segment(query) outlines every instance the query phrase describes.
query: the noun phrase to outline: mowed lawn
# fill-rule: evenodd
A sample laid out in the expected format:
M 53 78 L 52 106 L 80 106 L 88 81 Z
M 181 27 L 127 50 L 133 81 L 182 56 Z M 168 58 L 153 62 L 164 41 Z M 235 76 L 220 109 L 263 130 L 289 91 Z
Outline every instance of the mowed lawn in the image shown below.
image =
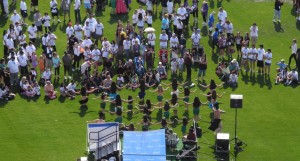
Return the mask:
M 265 49 L 272 48 L 273 58 L 272 71 L 270 78 L 242 73 L 239 77 L 239 86 L 236 90 L 225 86 L 217 92 L 226 92 L 223 97 L 219 99 L 220 107 L 227 112 L 222 114 L 223 132 L 230 133 L 230 138 L 234 138 L 234 110 L 229 108 L 230 94 L 240 94 L 244 95 L 243 108 L 238 110 L 238 137 L 249 145 L 238 156 L 238 160 L 245 161 L 292 161 L 299 160 L 300 154 L 297 149 L 300 149 L 299 140 L 300 131 L 298 127 L 300 108 L 299 87 L 288 87 L 274 84 L 275 71 L 276 67 L 275 63 L 283 58 L 287 61 L 291 51 L 289 47 L 293 38 L 300 40 L 299 32 L 300 24 L 296 23 L 295 16 L 291 5 L 287 3 L 282 7 L 282 24 L 272 23 L 274 2 L 259 2 L 244 0 L 228 0 L 221 2 L 209 0 L 209 14 L 213 9 L 217 14 L 217 9 L 220 5 L 227 11 L 229 20 L 234 24 L 234 33 L 239 31 L 243 34 L 248 31 L 252 23 L 256 22 L 259 28 L 258 44 L 264 44 Z M 6 104 L 1 103 L 0 110 L 0 160 L 13 161 L 72 161 L 77 157 L 85 155 L 86 145 L 86 121 L 96 119 L 98 115 L 100 101 L 91 99 L 97 96 L 89 95 L 88 110 L 81 109 L 78 101 L 80 96 L 73 100 L 59 98 L 51 101 L 45 100 L 43 96 L 35 99 L 22 98 L 18 93 L 16 99 Z M 201 148 L 198 152 L 200 160 L 217 160 L 212 147 L 215 141 L 214 133 L 207 129 L 211 111 L 208 107 L 203 105 L 200 114 L 202 119 L 199 123 L 205 133 L 199 141 Z M 106 28 L 104 34 L 110 41 L 115 38 L 116 23 L 119 18 L 124 22 L 131 18 L 134 9 L 138 8 L 138 4 L 134 1 L 131 5 L 131 9 L 129 15 L 118 15 L 110 16 L 110 9 L 107 5 L 105 11 L 96 13 L 96 17 L 100 19 Z M 217 63 L 208 44 L 207 28 L 200 26 L 202 33 L 202 39 L 208 59 L 208 70 L 206 78 L 206 84 L 210 79 L 214 79 L 219 83 L 220 81 L 214 73 Z M 65 32 L 66 24 L 55 22 L 52 28 L 54 32 L 58 37 L 57 44 L 58 52 L 61 56 L 66 47 L 66 37 Z M 139 131 L 142 126 L 135 124 L 141 121 L 142 114 L 135 115 L 130 119 L 124 114 L 124 123 L 133 122 Z M 208 92 L 196 86 L 191 89 L 198 89 L 196 93 L 191 95 L 190 100 L 197 96 L 205 103 L 206 98 L 200 94 Z M 123 90 L 118 93 L 125 99 L 130 95 L 136 98 L 138 91 Z M 43 12 L 49 11 L 49 1 L 40 1 L 39 9 Z M 0 17 L 1 32 L 8 28 L 9 20 Z M 156 35 L 159 36 L 160 21 L 158 13 L 154 20 L 154 26 L 157 30 Z M 161 120 L 161 114 L 156 111 L 152 115 L 153 123 Z M 156 104 L 156 95 L 147 91 L 146 99 L 150 99 Z M 181 137 L 181 125 L 169 125 Z M 107 121 L 113 121 L 115 116 L 106 113 Z M 195 82 L 197 71 L 195 67 L 192 76 L 192 81 Z M 178 116 L 181 118 L 183 113 L 183 102 Z M 165 93 L 165 98 L 170 98 L 170 89 Z M 153 125 L 150 129 L 158 129 L 160 125 Z M 86 16 L 82 5 L 82 17 Z M 191 107 L 188 116 L 193 117 Z M 71 17 L 74 22 L 74 14 L 71 10 Z M 31 13 L 28 23 L 33 20 Z M 192 32 L 188 32 L 185 37 L 190 36 Z M 199 24 L 203 19 L 199 17 Z M 26 0 L 28 8 L 30 3 Z M 4 50 L 2 44 L 0 50 Z M 164 82 L 170 83 L 170 79 Z M 233 151 L 233 143 L 230 150 Z M 191 17 L 190 23 L 194 22 Z M 42 54 L 39 49 L 38 55 Z M 42 47 L 39 41 L 38 46 Z M 190 47 L 190 38 L 188 42 Z M 78 72 L 73 74 L 77 76 Z M 185 76 L 181 79 L 185 80 Z M 58 86 L 58 82 L 54 85 Z

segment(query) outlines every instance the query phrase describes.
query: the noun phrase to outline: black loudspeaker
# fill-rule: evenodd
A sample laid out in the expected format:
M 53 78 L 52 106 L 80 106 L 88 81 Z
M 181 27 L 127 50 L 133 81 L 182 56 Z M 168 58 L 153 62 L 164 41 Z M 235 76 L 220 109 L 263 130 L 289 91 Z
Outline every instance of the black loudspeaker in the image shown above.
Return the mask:
M 217 153 L 229 153 L 230 151 L 229 137 L 229 133 L 218 133 L 217 136 L 216 140 L 215 149 Z
M 231 95 L 230 98 L 230 107 L 233 108 L 242 108 L 243 96 L 244 95 Z
M 214 119 L 211 123 L 211 124 L 208 128 L 209 130 L 214 131 L 218 128 L 221 121 L 221 119 Z

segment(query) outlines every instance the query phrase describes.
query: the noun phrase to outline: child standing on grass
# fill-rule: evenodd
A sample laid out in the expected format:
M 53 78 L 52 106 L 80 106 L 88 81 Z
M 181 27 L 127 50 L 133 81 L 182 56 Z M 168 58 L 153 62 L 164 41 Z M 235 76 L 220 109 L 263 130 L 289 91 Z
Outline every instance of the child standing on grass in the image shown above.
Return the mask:
M 60 78 L 60 64 L 61 62 L 59 57 L 57 53 L 55 52 L 54 52 L 52 60 L 53 61 L 53 65 L 55 74 L 55 79 L 56 77 Z
M 201 103 L 200 99 L 198 98 L 200 97 L 195 97 L 193 103 L 187 103 L 185 104 L 190 105 L 192 104 L 193 106 L 193 113 L 195 122 L 198 122 L 198 119 L 200 118 L 201 119 L 201 117 L 199 117 L 199 113 L 200 115 L 200 106 L 203 104 L 208 104 L 206 103 Z

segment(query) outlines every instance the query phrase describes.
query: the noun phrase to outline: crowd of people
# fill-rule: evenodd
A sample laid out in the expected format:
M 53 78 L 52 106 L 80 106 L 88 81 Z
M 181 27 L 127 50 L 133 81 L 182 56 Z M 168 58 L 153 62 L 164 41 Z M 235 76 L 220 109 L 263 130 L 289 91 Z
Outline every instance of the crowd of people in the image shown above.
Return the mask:
M 151 112 L 156 109 L 163 111 L 164 122 L 161 126 L 165 127 L 170 118 L 171 108 L 176 121 L 178 117 L 179 103 L 183 104 L 187 113 L 190 105 L 193 106 L 194 119 L 197 123 L 200 118 L 200 106 L 207 103 L 217 119 L 221 119 L 219 113 L 224 111 L 219 109 L 218 99 L 225 93 L 217 94 L 216 88 L 221 86 L 225 83 L 234 88 L 238 87 L 238 78 L 241 72 L 259 73 L 269 78 L 272 61 L 272 51 L 269 47 L 266 51 L 263 44 L 257 45 L 259 29 L 256 23 L 252 24 L 243 37 L 238 30 L 235 35 L 234 28 L 226 11 L 220 6 L 218 13 L 211 11 L 209 16 L 208 5 L 206 0 L 199 4 L 198 0 L 194 0 L 190 3 L 186 0 L 182 4 L 178 1 L 166 0 L 159 2 L 149 0 L 145 1 L 146 5 L 146 10 L 141 6 L 135 10 L 130 20 L 124 24 L 119 20 L 116 27 L 115 38 L 109 41 L 104 32 L 105 28 L 101 20 L 93 15 L 92 6 L 90 0 L 84 0 L 83 4 L 89 17 L 82 21 L 80 13 L 81 4 L 79 0 L 74 0 L 75 22 L 73 26 L 70 16 L 70 0 L 63 0 L 60 5 L 64 12 L 64 21 L 68 21 L 65 31 L 67 39 L 67 51 L 57 51 L 56 42 L 58 38 L 52 28 L 55 19 L 60 23 L 57 0 L 51 0 L 49 6 L 51 13 L 46 12 L 42 15 L 38 9 L 38 0 L 32 0 L 31 8 L 34 13 L 34 23 L 28 24 L 27 3 L 21 0 L 20 5 L 21 16 L 15 8 L 10 18 L 11 25 L 3 33 L 4 58 L 0 60 L 1 74 L 0 97 L 7 101 L 15 96 L 11 92 L 14 87 L 19 87 L 21 95 L 28 97 L 41 96 L 41 84 L 47 99 L 56 99 L 58 95 L 53 85 L 53 80 L 60 80 L 60 72 L 63 67 L 63 80 L 59 88 L 60 96 L 74 99 L 76 95 L 81 95 L 80 104 L 86 106 L 89 100 L 88 94 L 101 93 L 101 119 L 106 111 L 116 115 L 116 121 L 122 123 L 122 115 L 125 111 L 129 114 L 142 112 L 144 116 L 141 124 L 145 131 L 151 124 Z M 212 54 L 217 54 L 219 62 L 215 72 L 224 83 L 217 85 L 213 79 L 208 85 L 203 85 L 208 65 L 207 56 L 201 43 L 201 34 L 200 29 L 194 27 L 190 38 L 185 36 L 189 29 L 189 25 L 198 26 L 198 12 L 202 12 L 203 26 L 208 26 L 212 49 Z M 299 52 L 295 39 L 291 44 L 292 53 L 287 66 L 282 59 L 278 64 L 279 68 L 275 80 L 276 84 L 282 82 L 287 85 L 298 84 L 298 73 L 295 69 L 288 71 L 292 58 L 296 59 L 296 63 L 299 67 Z M 202 95 L 207 97 L 208 102 L 204 102 L 198 95 L 190 102 L 189 95 L 193 92 L 188 89 L 196 85 L 191 81 L 193 62 L 199 69 L 197 80 L 201 87 L 211 89 L 208 93 Z M 129 11 L 130 1 L 111 0 L 112 13 L 124 13 Z M 129 90 L 139 90 L 138 96 L 140 100 L 138 105 L 133 103 L 134 99 L 130 95 L 126 101 L 116 92 L 125 88 Z M 161 29 L 152 28 L 154 9 L 154 5 L 162 5 Z M 157 93 L 157 102 L 153 103 L 148 99 L 144 100 L 147 88 L 156 88 L 153 92 Z M 181 76 L 186 73 L 186 82 L 182 84 L 177 82 L 176 76 Z M 166 99 L 164 94 L 170 85 L 172 89 L 170 99 Z M 170 77 L 169 69 L 173 77 L 172 84 L 167 84 L 161 81 Z M 115 111 L 106 110 L 107 101 L 114 105 Z M 74 72 L 80 73 L 80 78 L 72 77 Z M 122 105 L 122 101 L 127 103 L 127 111 Z M 183 86 L 185 91 L 179 91 L 178 86 Z M 182 133 L 186 135 L 186 128 L 182 127 Z M 275 10 L 276 17 L 280 20 L 280 15 Z M 189 23 L 191 15 L 193 16 L 193 23 Z M 38 41 L 42 41 L 41 46 L 36 46 Z M 186 118 L 183 118 L 184 126 L 187 124 Z M 189 39 L 192 45 L 186 46 Z M 155 34 L 161 30 L 159 37 Z M 218 132 L 223 126 L 219 124 Z M 41 48 L 41 54 L 36 53 Z M 237 52 L 237 58 L 232 57 Z M 58 55 L 63 52 L 62 58 Z M 27 27 L 24 31 L 22 27 Z

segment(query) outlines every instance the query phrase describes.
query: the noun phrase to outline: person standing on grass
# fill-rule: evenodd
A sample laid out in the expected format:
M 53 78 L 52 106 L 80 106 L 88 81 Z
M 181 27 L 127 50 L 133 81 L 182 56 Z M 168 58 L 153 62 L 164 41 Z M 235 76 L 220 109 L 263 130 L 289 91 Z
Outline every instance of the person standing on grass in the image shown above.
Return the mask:
M 203 20 L 203 26 L 206 26 L 208 11 L 208 5 L 206 0 L 204 0 L 201 8 L 201 12 Z
M 226 21 L 227 19 L 227 12 L 224 10 L 223 9 L 221 6 L 219 9 L 218 15 L 218 19 L 221 20 L 221 24 L 223 25 Z
M 281 19 L 281 6 L 283 5 L 283 1 L 279 0 L 275 0 L 274 13 L 273 22 L 276 22 L 276 18 L 277 18 L 277 21 L 280 22 L 281 22 L 280 17 Z
M 51 0 L 50 3 L 50 7 L 51 13 L 53 20 L 54 23 L 55 21 L 54 17 L 57 17 L 58 22 L 61 22 L 59 18 L 59 12 L 58 7 L 57 9 L 58 4 L 56 0 Z
M 68 14 L 68 19 L 70 19 L 70 0 L 62 0 L 61 3 L 61 8 L 63 9 L 64 13 L 64 23 L 66 21 L 65 18 L 66 18 L 66 14 Z
M 265 49 L 264 51 L 263 45 L 260 45 L 258 50 L 257 51 L 257 63 L 258 71 L 259 75 L 261 73 L 263 73 L 264 63 L 264 62 L 263 58 L 265 54 Z
M 19 65 L 19 63 L 15 58 L 13 55 L 11 58 L 12 59 L 8 61 L 7 66 L 8 69 L 10 74 L 10 82 L 11 86 L 13 86 L 15 82 L 17 85 L 18 81 Z
M 99 19 L 97 19 L 97 24 L 95 24 L 95 38 L 94 36 L 95 40 L 94 38 L 95 44 L 96 45 L 98 45 L 98 41 L 100 41 L 100 43 L 103 36 L 104 29 L 104 25 L 101 23 Z
M 206 55 L 203 55 L 200 59 L 199 65 L 198 79 L 196 80 L 200 81 L 200 79 L 199 78 L 202 77 L 201 80 L 203 83 L 204 79 L 206 73 L 207 65 Z
M 64 53 L 64 57 L 63 55 L 62 60 L 64 68 L 64 79 L 67 79 L 67 75 L 69 75 L 68 78 L 71 79 L 71 75 L 70 77 L 69 73 L 72 66 L 72 58 L 70 54 L 69 55 L 67 51 L 65 51 Z
M 21 15 L 23 19 L 23 23 L 25 24 L 26 19 L 28 16 L 27 10 L 27 6 L 25 0 L 21 0 L 20 5 L 20 9 Z
M 267 53 L 266 51 L 264 58 L 265 56 L 265 65 L 264 69 L 265 75 L 268 75 L 269 77 L 270 72 L 270 68 L 271 64 L 272 54 L 271 49 L 267 49 Z
M 297 46 L 296 39 L 293 39 L 292 41 L 292 45 L 289 47 L 292 49 L 292 53 L 289 58 L 288 68 L 289 66 L 290 68 L 291 61 L 293 57 L 297 65 L 296 55 L 297 51 Z
M 45 12 L 43 17 L 42 20 L 44 23 L 43 24 L 45 29 L 45 33 L 48 33 L 48 31 L 51 31 L 50 24 L 51 18 L 48 13 L 49 12 Z
M 253 44 L 251 49 L 250 47 L 248 54 L 248 58 L 250 62 L 250 72 L 255 72 L 255 63 L 257 59 L 257 50 Z
M 258 28 L 256 23 L 252 23 L 254 24 L 250 27 L 250 33 L 251 41 L 252 45 L 256 45 L 256 44 L 258 37 Z
M 40 12 L 38 11 L 40 10 L 36 10 L 36 13 L 34 15 L 34 23 L 37 28 L 37 36 L 39 39 L 40 35 L 41 34 L 43 33 L 42 22 L 42 16 Z
M 75 0 L 74 2 L 74 6 L 75 18 L 75 22 L 79 21 L 77 22 L 81 23 L 81 19 L 80 10 L 81 4 L 80 0 Z

